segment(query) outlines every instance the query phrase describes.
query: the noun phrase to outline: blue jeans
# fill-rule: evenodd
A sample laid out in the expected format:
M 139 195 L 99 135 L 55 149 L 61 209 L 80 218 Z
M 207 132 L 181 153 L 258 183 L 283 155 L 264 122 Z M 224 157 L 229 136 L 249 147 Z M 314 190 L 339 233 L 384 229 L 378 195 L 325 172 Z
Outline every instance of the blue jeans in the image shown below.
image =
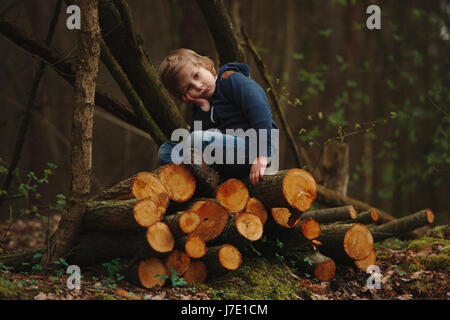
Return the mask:
M 252 162 L 257 155 L 249 155 L 249 143 L 245 138 L 224 134 L 219 131 L 193 131 L 186 140 L 179 143 L 173 142 L 167 142 L 161 145 L 158 151 L 158 162 L 159 166 L 172 162 L 177 163 L 191 163 L 191 158 L 189 153 L 185 158 L 183 151 L 190 151 L 191 147 L 202 152 L 203 160 L 206 164 L 210 165 L 215 169 L 223 176 L 234 176 L 247 175 L 251 167 L 250 157 Z

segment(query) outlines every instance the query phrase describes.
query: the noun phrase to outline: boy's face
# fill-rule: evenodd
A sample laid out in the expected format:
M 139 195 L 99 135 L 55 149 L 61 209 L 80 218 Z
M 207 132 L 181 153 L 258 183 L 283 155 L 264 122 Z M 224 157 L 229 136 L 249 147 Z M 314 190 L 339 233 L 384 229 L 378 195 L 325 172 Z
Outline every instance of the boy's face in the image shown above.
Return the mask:
M 194 102 L 192 101 L 199 99 L 209 99 L 213 96 L 215 89 L 215 83 L 216 77 L 208 70 L 200 66 L 188 65 L 182 71 L 183 75 L 180 81 L 180 86 L 181 100 Z

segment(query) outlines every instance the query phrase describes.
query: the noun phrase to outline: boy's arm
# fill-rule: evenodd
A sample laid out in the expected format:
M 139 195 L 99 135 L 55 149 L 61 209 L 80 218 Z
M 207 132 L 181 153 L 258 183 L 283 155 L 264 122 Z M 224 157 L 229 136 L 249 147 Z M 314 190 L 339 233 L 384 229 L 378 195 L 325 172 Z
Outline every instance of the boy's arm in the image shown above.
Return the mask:
M 253 161 L 249 177 L 252 184 L 256 186 L 263 177 L 268 161 L 267 157 L 271 156 L 271 142 L 272 116 L 269 103 L 266 95 L 262 87 L 253 80 L 240 73 L 236 73 L 224 80 L 224 92 L 229 100 L 241 106 L 243 112 L 249 122 L 251 127 L 257 130 L 262 129 L 266 130 L 267 145 L 266 152 L 259 151 L 259 141 L 260 137 L 257 134 L 257 158 Z

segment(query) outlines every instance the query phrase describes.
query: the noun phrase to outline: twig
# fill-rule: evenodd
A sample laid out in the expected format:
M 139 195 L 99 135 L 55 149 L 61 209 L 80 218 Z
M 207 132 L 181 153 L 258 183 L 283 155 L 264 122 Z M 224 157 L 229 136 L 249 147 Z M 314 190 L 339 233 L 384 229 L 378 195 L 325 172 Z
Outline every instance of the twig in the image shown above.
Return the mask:
M 20 159 L 23 146 L 25 142 L 26 135 L 28 128 L 33 108 L 35 104 L 34 102 L 39 86 L 41 80 L 44 74 L 46 65 L 45 63 L 41 62 L 36 73 L 34 78 L 30 95 L 24 117 L 21 123 L 15 146 L 12 160 L 2 189 L 7 192 L 12 182 L 13 175 L 13 171 L 16 169 Z M 53 37 L 55 28 L 58 18 L 62 3 L 62 0 L 58 0 L 49 28 L 46 40 L 47 43 L 50 43 Z M 3 196 L 0 200 L 0 208 L 3 202 Z
M 286 133 L 289 141 L 296 157 L 296 161 L 298 166 L 302 167 L 302 162 L 306 165 L 309 170 L 313 169 L 311 161 L 306 151 L 301 147 L 299 151 L 293 135 L 291 131 L 285 114 L 280 104 L 279 100 L 278 95 L 270 78 L 266 67 L 263 61 L 257 51 L 255 47 L 249 37 L 244 28 L 242 26 L 241 31 L 243 36 L 246 42 L 246 45 L 249 49 L 253 57 L 263 79 L 265 83 L 266 87 L 270 88 L 269 93 L 270 99 L 271 97 L 272 104 L 280 118 L 282 126 Z

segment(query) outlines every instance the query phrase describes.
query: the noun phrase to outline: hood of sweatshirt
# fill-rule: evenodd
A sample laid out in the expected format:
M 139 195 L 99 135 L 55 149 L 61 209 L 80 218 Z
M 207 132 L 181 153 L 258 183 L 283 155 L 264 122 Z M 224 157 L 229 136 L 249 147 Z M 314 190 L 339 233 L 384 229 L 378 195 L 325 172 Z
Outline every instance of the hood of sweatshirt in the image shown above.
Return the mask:
M 243 74 L 248 77 L 249 77 L 250 73 L 250 69 L 248 65 L 243 63 L 233 62 L 229 63 L 228 63 L 220 67 L 218 75 L 218 78 L 220 78 L 222 74 L 226 71 L 232 71 L 239 72 Z

